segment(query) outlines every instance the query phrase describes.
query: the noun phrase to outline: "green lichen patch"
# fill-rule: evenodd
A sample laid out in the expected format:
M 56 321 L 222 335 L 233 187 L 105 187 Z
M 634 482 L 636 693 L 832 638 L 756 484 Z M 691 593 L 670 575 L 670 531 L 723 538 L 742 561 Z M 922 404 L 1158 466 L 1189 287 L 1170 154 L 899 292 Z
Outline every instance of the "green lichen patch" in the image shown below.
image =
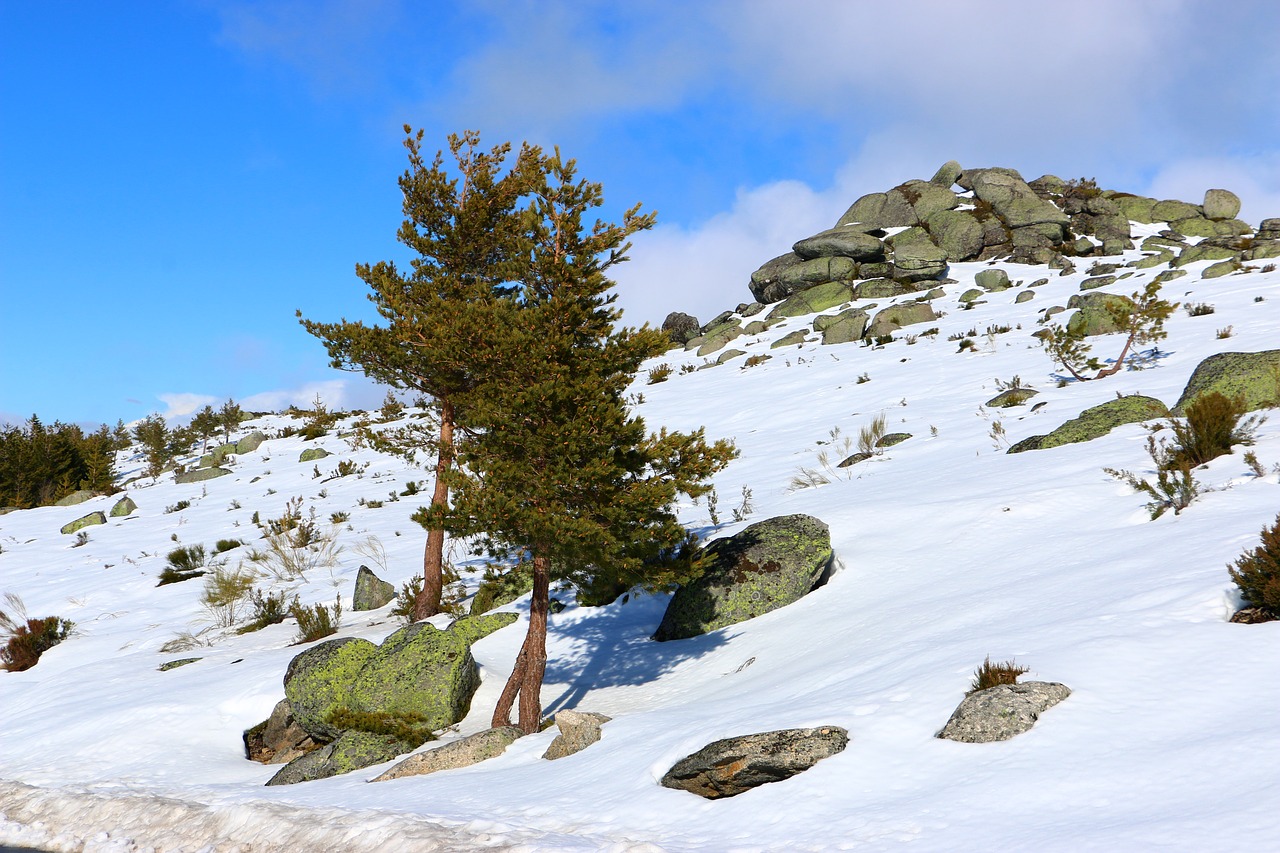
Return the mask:
M 1187 404 L 1200 395 L 1214 390 L 1229 398 L 1240 396 L 1244 398 L 1247 412 L 1280 405 L 1280 349 L 1249 353 L 1234 352 L 1220 353 L 1203 360 L 1195 369 L 1173 409 L 1174 414 L 1181 415 Z
M 1046 449 L 1066 444 L 1088 441 L 1105 435 L 1118 426 L 1129 423 L 1137 423 L 1166 417 L 1170 414 L 1166 406 L 1157 399 L 1140 395 L 1131 395 L 1114 399 L 1084 411 L 1078 416 L 1068 421 L 1047 435 L 1033 436 L 1018 442 L 1008 449 L 1008 453 L 1016 453 L 1029 450 Z

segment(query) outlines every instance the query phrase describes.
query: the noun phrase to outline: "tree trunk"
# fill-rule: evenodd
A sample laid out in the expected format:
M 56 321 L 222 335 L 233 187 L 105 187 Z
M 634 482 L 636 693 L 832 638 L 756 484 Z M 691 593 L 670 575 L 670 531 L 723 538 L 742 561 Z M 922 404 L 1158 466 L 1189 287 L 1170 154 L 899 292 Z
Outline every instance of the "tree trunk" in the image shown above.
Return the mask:
M 423 558 L 423 585 L 415 600 L 413 617 L 415 622 L 439 614 L 443 588 L 443 563 L 444 531 L 441 527 L 429 530 Z M 448 487 L 445 477 L 452 465 L 454 454 L 453 438 L 454 428 L 454 410 L 449 401 L 444 400 L 441 407 L 439 448 L 437 461 L 435 485 L 431 503 L 432 507 L 445 507 L 448 501 Z
M 537 733 L 541 720 L 541 710 L 540 694 L 547 662 L 546 641 L 549 601 L 549 560 L 536 552 L 533 561 L 534 578 L 524 677 L 520 688 L 519 727 L 527 734 Z
M 1132 333 L 1126 341 L 1118 358 L 1112 366 L 1100 370 L 1094 379 L 1100 379 L 1114 374 L 1118 372 L 1124 367 L 1125 359 L 1132 344 L 1134 337 Z
M 537 733 L 541 720 L 540 694 L 547 660 L 546 647 L 547 618 L 549 606 L 549 582 L 548 559 L 535 555 L 533 561 L 534 581 L 529 628 L 511 674 L 498 701 L 491 723 L 493 727 L 510 725 L 510 713 L 518 695 L 519 698 L 519 727 L 527 734 Z

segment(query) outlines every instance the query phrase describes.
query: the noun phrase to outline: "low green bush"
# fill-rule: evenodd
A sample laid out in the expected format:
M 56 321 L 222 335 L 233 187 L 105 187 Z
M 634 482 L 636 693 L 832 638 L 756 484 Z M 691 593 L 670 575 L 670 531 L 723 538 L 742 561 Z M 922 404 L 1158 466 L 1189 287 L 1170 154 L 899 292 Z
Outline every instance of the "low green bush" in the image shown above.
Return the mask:
M 1280 618 L 1280 515 L 1274 524 L 1261 530 L 1261 544 L 1241 555 L 1229 569 L 1232 579 L 1240 589 L 1246 603 L 1263 609 L 1273 616 Z

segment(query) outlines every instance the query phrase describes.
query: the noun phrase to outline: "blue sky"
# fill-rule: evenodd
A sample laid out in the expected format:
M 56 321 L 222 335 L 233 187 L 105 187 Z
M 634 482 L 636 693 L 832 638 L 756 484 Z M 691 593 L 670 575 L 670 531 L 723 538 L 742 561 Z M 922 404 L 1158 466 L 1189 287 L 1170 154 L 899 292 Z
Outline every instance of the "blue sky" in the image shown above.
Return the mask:
M 396 179 L 405 166 L 402 124 L 422 127 L 437 148 L 450 132 L 478 128 L 487 142 L 530 140 L 578 158 L 583 177 L 604 183 L 609 216 L 638 201 L 658 213 L 658 228 L 642 236 L 616 278 L 628 322 L 659 321 L 672 309 L 706 318 L 750 299 L 746 279 L 755 267 L 833 221 L 857 196 L 930 174 L 944 161 L 1017 167 L 1027 176 L 1095 177 L 1105 187 L 1198 202 L 1209 186 L 1237 191 L 1249 222 L 1280 214 L 1280 17 L 1273 3 L 1170 0 L 831 2 L 396 2 L 392 0 L 77 2 L 0 0 L 0 418 L 114 423 L 155 412 L 175 416 L 229 397 L 266 410 L 323 397 L 331 406 L 373 406 L 384 394 L 357 376 L 328 369 L 323 347 L 296 324 L 294 310 L 318 320 L 373 319 L 354 264 L 407 257 L 393 237 L 401 217 Z

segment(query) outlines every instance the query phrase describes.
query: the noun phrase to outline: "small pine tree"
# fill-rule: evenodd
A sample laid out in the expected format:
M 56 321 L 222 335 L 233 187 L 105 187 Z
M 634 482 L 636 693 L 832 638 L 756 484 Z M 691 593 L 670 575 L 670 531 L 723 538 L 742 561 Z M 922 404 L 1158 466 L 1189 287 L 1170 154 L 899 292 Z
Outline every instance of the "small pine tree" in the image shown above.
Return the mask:
M 147 463 L 145 474 L 150 477 L 158 477 L 173 464 L 177 457 L 186 451 L 190 445 L 189 438 L 183 430 L 170 430 L 164 418 L 156 413 L 148 416 L 135 425 L 133 433 L 135 440 L 142 445 Z
M 455 500 L 452 509 L 434 506 L 421 517 L 428 524 L 441 524 L 455 534 L 480 536 L 494 555 L 528 557 L 534 578 L 529 630 L 493 715 L 493 726 L 506 725 L 518 697 L 520 729 L 536 732 L 541 718 L 540 690 L 545 669 L 550 580 L 557 579 L 580 585 L 611 583 L 657 587 L 675 579 L 681 564 L 672 557 L 688 539 L 672 508 L 678 494 L 705 494 L 705 480 L 736 455 L 731 443 L 707 443 L 702 432 L 648 434 L 642 420 L 629 412 L 624 395 L 643 360 L 667 350 L 667 336 L 653 328 L 614 328 L 619 316 L 605 271 L 626 259 L 627 237 L 652 225 L 653 215 L 629 209 L 620 224 L 583 225 L 583 215 L 603 203 L 600 185 L 577 180 L 575 162 L 562 160 L 559 153 L 540 159 L 530 223 L 532 241 L 522 297 L 493 306 L 500 322 L 493 323 L 484 348 L 475 354 L 480 382 L 464 399 L 470 431 L 460 447 L 463 466 L 449 472 Z
M 1104 368 L 1091 354 L 1091 344 L 1084 340 L 1083 331 L 1073 332 L 1066 327 L 1056 324 L 1047 327 L 1044 343 L 1051 356 L 1079 381 L 1091 381 L 1112 375 L 1123 369 L 1126 358 L 1134 347 L 1163 340 L 1167 335 L 1162 325 L 1179 305 L 1160 299 L 1160 283 L 1154 280 L 1147 284 L 1142 292 L 1131 294 L 1130 303 L 1118 303 L 1107 308 L 1121 331 L 1127 336 L 1120 353 L 1112 365 Z M 1085 375 L 1084 371 L 1098 371 L 1094 376 Z
M 1256 547 L 1246 552 L 1236 560 L 1234 566 L 1229 566 L 1230 575 L 1241 591 L 1244 599 L 1249 605 L 1262 608 L 1273 616 L 1280 618 L 1280 515 L 1270 527 L 1264 527 L 1261 532 L 1261 543 Z
M 190 430 L 192 435 L 201 441 L 201 455 L 206 451 L 209 438 L 217 434 L 222 425 L 222 420 L 218 412 L 213 409 L 211 405 L 206 405 L 196 413 L 190 424 Z
M 244 417 L 244 413 L 239 405 L 229 398 L 223 405 L 218 413 L 218 426 L 223 430 L 223 443 L 229 443 L 231 432 L 239 427 Z

